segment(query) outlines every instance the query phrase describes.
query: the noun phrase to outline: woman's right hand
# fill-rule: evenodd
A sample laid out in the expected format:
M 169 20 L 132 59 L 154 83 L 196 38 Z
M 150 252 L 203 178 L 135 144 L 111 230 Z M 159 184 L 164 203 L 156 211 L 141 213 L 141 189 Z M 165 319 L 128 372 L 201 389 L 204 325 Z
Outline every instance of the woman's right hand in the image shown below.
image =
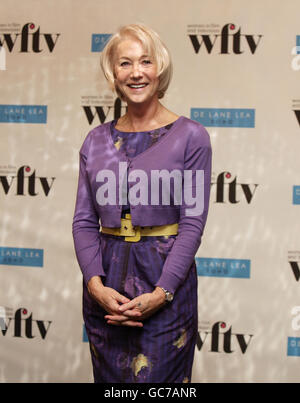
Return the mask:
M 141 316 L 141 312 L 137 310 L 132 311 L 128 311 L 126 315 L 120 315 L 119 309 L 121 304 L 124 304 L 130 302 L 130 299 L 122 295 L 114 289 L 109 287 L 104 286 L 100 277 L 98 276 L 93 276 L 89 281 L 87 285 L 88 291 L 91 296 L 108 314 L 115 315 L 117 314 L 121 325 L 137 327 L 142 327 L 143 323 L 136 320 Z

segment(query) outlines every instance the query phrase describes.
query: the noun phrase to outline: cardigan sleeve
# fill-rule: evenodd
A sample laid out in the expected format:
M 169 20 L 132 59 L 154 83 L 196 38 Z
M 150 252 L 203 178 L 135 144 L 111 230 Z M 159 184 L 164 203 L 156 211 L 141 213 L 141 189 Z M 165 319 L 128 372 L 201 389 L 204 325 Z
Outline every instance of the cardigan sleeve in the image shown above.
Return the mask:
M 184 281 L 193 262 L 200 244 L 207 218 L 209 202 L 210 192 L 212 153 L 211 145 L 209 135 L 203 126 L 198 124 L 192 129 L 185 152 L 184 169 L 186 171 L 190 170 L 193 178 L 192 185 L 194 196 L 197 185 L 201 191 L 198 202 L 202 206 L 201 210 L 196 208 L 197 202 L 194 209 L 186 201 L 184 196 L 180 209 L 180 214 L 178 234 L 170 252 L 167 257 L 160 277 L 156 285 L 164 288 L 173 293 Z M 197 175 L 196 170 L 203 171 L 203 176 L 198 175 L 198 181 L 196 184 Z M 191 185 L 183 184 L 184 191 Z
M 86 138 L 80 150 L 79 155 L 80 159 L 79 164 L 79 173 L 77 195 L 73 220 L 72 229 L 75 250 L 77 259 L 82 272 L 85 284 L 87 284 L 91 277 L 98 275 L 99 276 L 105 276 L 102 263 L 101 243 L 99 229 L 100 229 L 99 218 L 94 206 L 90 186 L 89 180 L 86 168 L 91 138 L 91 131 Z

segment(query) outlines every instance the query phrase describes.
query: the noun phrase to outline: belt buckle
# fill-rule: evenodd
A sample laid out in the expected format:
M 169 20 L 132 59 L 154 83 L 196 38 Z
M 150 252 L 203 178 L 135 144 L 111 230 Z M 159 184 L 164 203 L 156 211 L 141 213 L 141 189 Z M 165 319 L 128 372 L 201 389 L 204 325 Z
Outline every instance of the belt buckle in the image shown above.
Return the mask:
M 121 221 L 122 231 L 126 230 L 127 231 L 133 233 L 132 235 L 126 235 L 124 236 L 124 240 L 127 242 L 138 242 L 141 238 L 141 231 L 139 226 L 133 226 L 131 220 L 131 216 L 130 214 L 126 214 L 125 219 L 122 219 Z
M 124 240 L 128 242 L 138 242 L 141 238 L 141 234 L 140 227 L 133 227 L 134 232 L 135 230 L 135 235 L 133 236 L 125 236 Z

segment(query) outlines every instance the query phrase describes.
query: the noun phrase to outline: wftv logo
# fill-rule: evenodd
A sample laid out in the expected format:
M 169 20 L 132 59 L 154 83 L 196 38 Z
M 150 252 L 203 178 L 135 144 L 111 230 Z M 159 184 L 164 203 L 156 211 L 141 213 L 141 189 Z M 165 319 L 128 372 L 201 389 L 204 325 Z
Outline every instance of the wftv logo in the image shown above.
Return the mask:
M 195 53 L 198 54 L 203 47 L 209 55 L 214 51 L 215 51 L 222 55 L 232 53 L 236 55 L 242 54 L 249 49 L 252 54 L 255 53 L 263 35 L 257 35 L 241 34 L 241 28 L 237 29 L 236 25 L 232 23 L 225 24 L 221 29 L 218 24 L 196 24 L 188 25 L 188 35 Z M 210 31 L 210 35 L 206 33 Z
M 237 177 L 232 178 L 231 172 L 224 171 L 219 174 L 214 181 L 214 176 L 213 174 L 211 185 L 211 197 L 215 203 L 224 203 L 228 202 L 232 204 L 236 204 L 245 199 L 249 205 L 251 203 L 258 185 L 259 184 L 251 184 L 241 183 L 237 182 Z
M 93 124 L 94 120 L 97 116 L 100 123 L 102 124 L 107 121 L 119 119 L 123 115 L 122 110 L 127 111 L 127 104 L 123 105 L 121 99 L 117 98 L 113 100 L 112 96 L 106 96 L 99 97 L 95 96 L 82 96 L 82 107 L 89 125 Z
M 289 251 L 288 254 L 288 261 L 292 270 L 292 272 L 296 281 L 299 282 L 300 276 L 300 265 L 299 267 L 300 261 L 300 251 Z
M 47 177 L 36 177 L 35 170 L 32 173 L 30 166 L 24 165 L 20 167 L 15 175 L 0 175 L 0 182 L 5 195 L 8 195 L 9 191 L 11 194 L 11 190 L 14 186 L 16 192 L 15 195 L 20 196 L 26 196 L 25 185 L 27 181 L 27 194 L 30 196 L 36 196 L 40 194 L 36 190 L 37 185 L 38 183 L 45 196 L 48 196 L 53 184 L 55 177 L 51 177 L 51 184 Z M 31 174 L 27 176 L 24 174 L 30 174 Z
M 10 336 L 14 337 L 31 339 L 36 338 L 40 338 L 45 339 L 48 333 L 52 321 L 48 321 L 40 320 L 33 319 L 33 314 L 28 312 L 27 308 L 19 308 L 14 313 L 12 309 L 2 307 L 0 310 L 0 328 L 2 336 Z
M 300 110 L 294 110 L 295 115 L 299 125 L 300 127 Z
M 197 340 L 197 348 L 200 352 L 204 346 L 208 348 L 207 352 L 226 353 L 233 353 L 239 350 L 245 355 L 253 336 L 252 334 L 247 335 L 240 333 L 232 333 L 232 325 L 228 328 L 226 323 L 222 321 L 218 322 L 214 323 L 210 330 L 204 330 L 198 331 Z
M 293 99 L 292 102 L 292 109 L 295 114 L 295 116 L 300 127 L 300 99 Z M 299 58 L 300 60 L 300 56 L 299 54 Z
M 32 23 L 27 23 L 21 28 L 19 32 L 15 33 L 8 32 L 0 34 L 0 46 L 6 48 L 10 52 L 17 51 L 20 53 L 30 53 L 28 52 L 40 53 L 46 49 L 51 53 L 52 53 L 57 43 L 58 37 L 62 34 L 58 33 L 56 34 L 44 33 L 40 32 L 40 27 L 36 28 L 36 24 Z M 19 24 L 7 24 L 7 31 L 14 31 L 19 28 Z M 1 24 L 1 29 L 2 31 L 6 28 Z

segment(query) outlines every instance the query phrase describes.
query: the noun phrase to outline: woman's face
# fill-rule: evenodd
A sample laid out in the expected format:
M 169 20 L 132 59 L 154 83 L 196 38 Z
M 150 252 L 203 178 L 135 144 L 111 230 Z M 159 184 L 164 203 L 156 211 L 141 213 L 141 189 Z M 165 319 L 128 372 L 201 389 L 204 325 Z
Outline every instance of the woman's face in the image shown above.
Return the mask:
M 142 103 L 147 102 L 157 97 L 157 92 L 159 83 L 159 79 L 157 76 L 157 67 L 155 62 L 151 56 L 145 51 L 141 42 L 133 38 L 126 38 L 118 44 L 116 51 L 116 55 L 114 67 L 115 79 L 115 84 L 119 89 L 128 103 Z

